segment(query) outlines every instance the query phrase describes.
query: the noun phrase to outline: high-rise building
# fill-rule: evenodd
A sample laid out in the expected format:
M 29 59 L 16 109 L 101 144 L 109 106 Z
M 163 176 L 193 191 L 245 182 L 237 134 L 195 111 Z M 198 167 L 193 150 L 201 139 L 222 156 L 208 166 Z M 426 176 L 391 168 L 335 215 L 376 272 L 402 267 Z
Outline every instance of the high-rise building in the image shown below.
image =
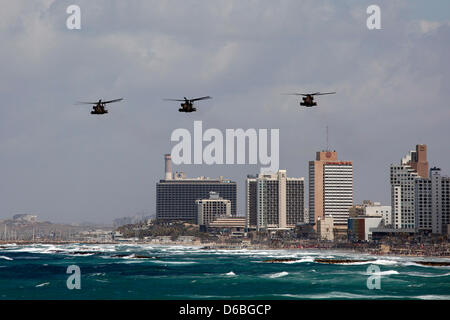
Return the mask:
M 333 217 L 334 227 L 338 231 L 347 229 L 347 221 L 349 214 L 349 209 L 353 204 L 353 165 L 352 161 L 338 161 L 337 151 L 323 151 L 316 153 L 316 161 L 309 161 L 309 213 L 310 215 L 309 222 L 317 224 L 319 218 L 323 219 L 327 216 Z
M 260 174 L 256 176 L 248 176 L 246 183 L 246 210 L 247 224 L 248 228 L 255 228 L 258 230 L 294 228 L 296 224 L 304 222 L 304 178 L 288 178 L 285 170 L 280 170 L 275 174 Z
M 441 234 L 448 233 L 448 226 L 450 223 L 450 177 L 441 176 L 441 170 L 438 168 L 431 168 L 429 178 L 415 178 L 415 227 L 418 232 L 431 232 L 435 234 Z
M 209 198 L 210 192 L 212 191 L 220 194 L 221 197 L 231 201 L 231 215 L 236 217 L 237 197 L 237 186 L 236 182 L 219 177 L 218 179 L 213 179 L 205 177 L 191 178 L 186 178 L 185 174 L 181 172 L 177 172 L 172 176 L 170 169 L 170 158 L 165 155 L 165 178 L 171 178 L 169 179 L 160 180 L 156 185 L 156 217 L 158 221 L 182 221 L 197 224 L 198 214 L 198 210 L 196 200 Z
M 419 174 L 417 175 L 424 178 L 428 178 L 429 171 L 429 167 L 427 159 L 427 146 L 422 144 L 423 145 L 416 145 L 416 150 L 410 153 L 411 157 L 410 164 L 413 169 Z
M 219 194 L 215 192 L 210 192 L 210 196 L 209 199 L 202 199 L 196 200 L 198 211 L 198 215 L 197 224 L 207 226 L 214 221 L 219 217 L 232 217 L 231 212 L 231 201 L 226 199 L 221 198 Z
M 427 150 L 426 145 L 417 145 L 415 151 L 410 151 L 401 161 L 399 165 L 391 164 L 390 169 L 391 192 L 392 224 L 395 229 L 415 229 L 415 179 L 420 177 L 424 178 L 428 178 L 428 165 L 426 152 Z

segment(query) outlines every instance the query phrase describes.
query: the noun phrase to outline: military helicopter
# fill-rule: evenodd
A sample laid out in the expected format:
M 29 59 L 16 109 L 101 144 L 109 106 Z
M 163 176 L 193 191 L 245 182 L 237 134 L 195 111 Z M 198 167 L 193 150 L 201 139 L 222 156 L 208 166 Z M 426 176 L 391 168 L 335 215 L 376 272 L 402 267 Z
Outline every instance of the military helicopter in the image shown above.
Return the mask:
M 121 98 L 117 99 L 108 101 L 103 101 L 100 98 L 98 102 L 77 102 L 77 104 L 87 104 L 94 105 L 91 114 L 95 114 L 100 115 L 108 113 L 108 111 L 105 107 L 106 103 L 107 104 L 118 102 L 123 100 L 123 98 Z
M 166 101 L 175 101 L 184 102 L 180 104 L 181 108 L 177 111 L 182 112 L 187 112 L 185 113 L 195 112 L 197 109 L 193 107 L 193 103 L 196 101 L 204 100 L 208 99 L 212 99 L 213 98 L 209 96 L 205 96 L 205 97 L 196 98 L 192 99 L 187 99 L 185 96 L 184 99 L 163 99 Z
M 317 106 L 317 104 L 318 103 L 314 102 L 314 96 L 336 94 L 336 92 L 332 92 L 324 93 L 317 92 L 315 93 L 305 93 L 307 94 L 301 93 L 289 93 L 284 95 L 294 95 L 303 96 L 303 102 L 300 103 L 300 106 L 311 107 Z

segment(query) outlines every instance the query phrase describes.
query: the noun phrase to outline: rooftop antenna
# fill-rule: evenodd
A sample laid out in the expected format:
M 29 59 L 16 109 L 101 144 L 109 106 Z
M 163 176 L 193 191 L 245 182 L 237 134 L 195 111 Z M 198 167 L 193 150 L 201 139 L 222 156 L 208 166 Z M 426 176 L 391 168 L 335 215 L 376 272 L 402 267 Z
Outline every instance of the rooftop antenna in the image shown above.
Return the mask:
M 326 126 L 326 151 L 329 151 L 329 139 L 328 130 L 328 126 Z

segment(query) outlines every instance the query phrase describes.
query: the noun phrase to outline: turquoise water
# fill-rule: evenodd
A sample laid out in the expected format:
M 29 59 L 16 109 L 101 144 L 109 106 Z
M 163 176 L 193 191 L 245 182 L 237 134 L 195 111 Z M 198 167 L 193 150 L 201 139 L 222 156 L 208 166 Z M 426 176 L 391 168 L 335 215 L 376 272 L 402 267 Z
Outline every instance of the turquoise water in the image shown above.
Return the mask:
M 391 257 L 382 257 L 334 251 L 292 250 L 205 250 L 198 247 L 141 245 L 78 245 L 9 245 L 0 249 L 0 299 L 221 299 L 407 299 L 450 299 L 450 268 L 424 266 L 411 262 L 423 258 Z M 66 283 L 69 276 L 66 272 L 69 265 L 78 265 L 81 272 L 81 289 L 68 290 Z M 343 265 L 334 265 L 315 263 L 314 258 L 363 259 L 377 259 L 370 263 L 355 263 Z M 380 289 L 369 290 L 367 286 L 368 268 L 371 264 L 379 267 Z M 263 263 L 265 259 L 295 259 L 287 263 Z M 151 256 L 155 259 L 138 259 L 136 255 Z

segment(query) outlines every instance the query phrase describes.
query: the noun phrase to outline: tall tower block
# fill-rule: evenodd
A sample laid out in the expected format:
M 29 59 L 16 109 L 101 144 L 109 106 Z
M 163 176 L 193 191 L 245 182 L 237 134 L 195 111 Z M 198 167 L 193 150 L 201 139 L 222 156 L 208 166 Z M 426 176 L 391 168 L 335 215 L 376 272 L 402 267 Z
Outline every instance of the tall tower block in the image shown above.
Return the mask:
M 166 154 L 164 155 L 165 161 L 165 180 L 172 180 L 172 171 L 171 156 L 170 154 Z

